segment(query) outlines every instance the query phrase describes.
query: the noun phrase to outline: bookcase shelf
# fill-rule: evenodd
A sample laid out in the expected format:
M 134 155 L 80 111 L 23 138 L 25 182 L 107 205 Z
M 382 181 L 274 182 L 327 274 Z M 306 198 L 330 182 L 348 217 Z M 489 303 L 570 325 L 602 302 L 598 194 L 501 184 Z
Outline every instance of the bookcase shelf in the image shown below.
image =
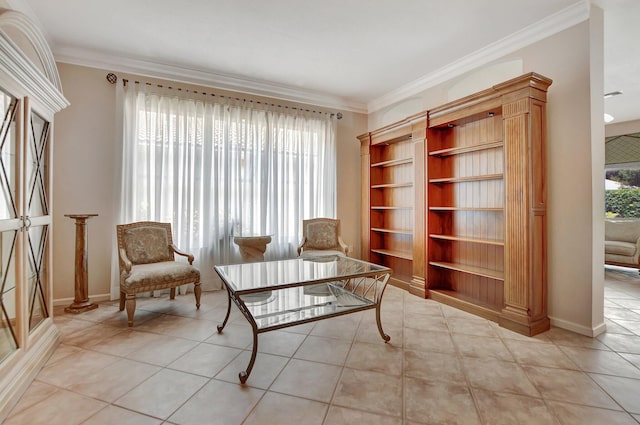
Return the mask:
M 372 252 L 380 254 L 386 256 L 398 258 L 406 260 L 413 260 L 413 257 L 411 252 L 404 252 L 395 250 L 381 249 L 371 249 Z
M 452 235 L 438 234 L 430 234 L 429 237 L 434 239 L 438 239 L 454 241 L 474 243 L 481 244 L 491 245 L 504 246 L 504 241 L 495 239 L 486 239 L 471 237 L 456 236 Z
M 413 186 L 413 182 L 406 182 L 402 183 L 391 183 L 372 185 L 371 188 L 374 189 L 395 188 L 407 187 L 411 187 Z
M 435 178 L 429 179 L 429 183 L 439 184 L 446 183 L 453 183 L 466 182 L 488 180 L 494 180 L 503 178 L 503 173 L 497 173 L 493 174 L 475 175 L 455 177 Z
M 377 228 L 371 228 L 371 231 L 377 232 L 388 233 L 404 234 L 408 235 L 412 235 L 413 231 L 409 229 L 397 229 Z
M 442 212 L 465 211 L 487 211 L 502 212 L 505 210 L 500 207 L 460 207 L 438 206 L 430 206 L 429 211 L 438 212 Z
M 414 208 L 411 206 L 371 206 L 372 211 L 373 210 L 411 210 Z
M 413 158 L 409 157 L 411 158 L 402 158 L 391 160 L 384 161 L 371 164 L 371 167 L 390 167 L 397 166 L 405 164 L 409 164 L 413 163 Z
M 460 272 L 489 278 L 497 280 L 504 281 L 504 273 L 501 271 L 497 271 L 481 267 L 470 266 L 462 264 L 453 263 L 445 262 L 439 262 L 433 261 L 428 263 L 429 265 L 437 267 Z
M 452 155 L 456 155 L 466 153 L 495 148 L 500 148 L 504 145 L 501 139 L 496 141 L 489 142 L 483 143 L 479 143 L 475 145 L 464 146 L 441 149 L 434 151 L 429 152 L 429 155 L 443 157 Z

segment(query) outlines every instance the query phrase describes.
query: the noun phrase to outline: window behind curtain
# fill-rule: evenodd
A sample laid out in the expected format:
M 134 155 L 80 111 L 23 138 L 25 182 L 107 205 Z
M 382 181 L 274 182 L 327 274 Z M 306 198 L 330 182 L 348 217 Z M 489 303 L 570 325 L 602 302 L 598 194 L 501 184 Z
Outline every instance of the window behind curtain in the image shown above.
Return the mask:
M 194 254 L 203 274 L 203 284 L 213 274 L 212 265 L 240 260 L 232 238 L 233 234 L 273 236 L 265 255 L 268 260 L 294 256 L 302 235 L 301 223 L 303 219 L 315 217 L 335 217 L 335 152 L 336 148 L 334 122 L 326 114 L 306 113 L 278 108 L 270 109 L 256 107 L 251 103 L 235 104 L 182 98 L 145 92 L 130 85 L 124 93 L 124 126 L 120 222 L 147 220 L 171 222 L 176 245 Z

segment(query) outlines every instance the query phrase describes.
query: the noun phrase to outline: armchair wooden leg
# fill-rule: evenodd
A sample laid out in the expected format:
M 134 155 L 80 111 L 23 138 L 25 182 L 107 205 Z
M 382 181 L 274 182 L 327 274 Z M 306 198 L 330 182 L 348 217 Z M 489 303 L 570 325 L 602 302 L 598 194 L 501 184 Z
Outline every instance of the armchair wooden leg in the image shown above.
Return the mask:
M 133 322 L 134 314 L 136 306 L 136 295 L 134 294 L 127 294 L 126 297 L 126 305 L 128 321 L 128 326 L 131 327 L 133 326 Z
M 198 310 L 200 306 L 201 290 L 200 282 L 195 282 L 194 285 L 194 292 L 196 300 L 196 306 Z
M 120 296 L 119 311 L 123 311 L 125 307 L 125 303 L 126 295 L 124 292 L 120 292 Z
M 175 299 L 176 289 L 175 287 L 174 287 L 170 289 L 170 299 L 173 300 Z

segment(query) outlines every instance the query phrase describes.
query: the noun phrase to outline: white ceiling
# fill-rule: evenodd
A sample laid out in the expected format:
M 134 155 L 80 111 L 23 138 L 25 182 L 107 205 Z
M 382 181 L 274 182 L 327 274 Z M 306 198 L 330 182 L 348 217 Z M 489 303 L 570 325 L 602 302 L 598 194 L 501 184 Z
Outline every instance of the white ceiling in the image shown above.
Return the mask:
M 476 66 L 559 30 L 585 19 L 589 6 L 588 0 L 326 0 L 322 1 L 284 0 L 194 0 L 178 2 L 174 0 L 7 0 L 10 6 L 30 16 L 43 31 L 57 60 L 113 70 L 152 76 L 362 112 L 372 111 L 402 98 L 465 69 L 465 64 Z M 624 95 L 605 100 L 605 108 L 619 121 L 640 118 L 640 86 L 637 79 L 640 68 L 628 66 L 629 57 L 640 58 L 639 45 L 632 45 L 628 30 L 640 35 L 635 22 L 640 15 L 640 0 L 593 0 L 605 9 L 605 91 L 622 90 Z M 635 95 L 634 110 L 623 103 Z

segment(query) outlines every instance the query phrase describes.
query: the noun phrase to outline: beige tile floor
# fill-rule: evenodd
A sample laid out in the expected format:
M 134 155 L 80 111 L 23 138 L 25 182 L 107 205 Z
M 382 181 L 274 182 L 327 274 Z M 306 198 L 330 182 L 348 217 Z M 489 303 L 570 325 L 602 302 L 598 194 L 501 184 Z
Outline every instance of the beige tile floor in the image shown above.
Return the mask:
M 247 385 L 239 385 L 238 372 L 247 366 L 252 335 L 245 319 L 235 310 L 222 335 L 215 329 L 226 310 L 226 294 L 221 291 L 203 294 L 202 307 L 196 312 L 192 295 L 179 296 L 172 302 L 165 297 L 139 300 L 135 328 L 126 328 L 126 313 L 117 311 L 117 303 L 104 303 L 96 310 L 75 316 L 56 311 L 55 321 L 63 334 L 62 343 L 4 423 L 8 425 L 190 424 L 365 424 L 369 425 L 468 424 L 635 424 L 640 423 L 640 280 L 633 270 L 610 268 L 606 270 L 605 309 L 608 331 L 594 340 L 557 328 L 530 339 L 499 328 L 495 324 L 438 303 L 413 296 L 389 286 L 383 304 L 383 324 L 392 341 L 384 345 L 377 332 L 372 312 L 350 315 L 259 335 L 259 355 Z

